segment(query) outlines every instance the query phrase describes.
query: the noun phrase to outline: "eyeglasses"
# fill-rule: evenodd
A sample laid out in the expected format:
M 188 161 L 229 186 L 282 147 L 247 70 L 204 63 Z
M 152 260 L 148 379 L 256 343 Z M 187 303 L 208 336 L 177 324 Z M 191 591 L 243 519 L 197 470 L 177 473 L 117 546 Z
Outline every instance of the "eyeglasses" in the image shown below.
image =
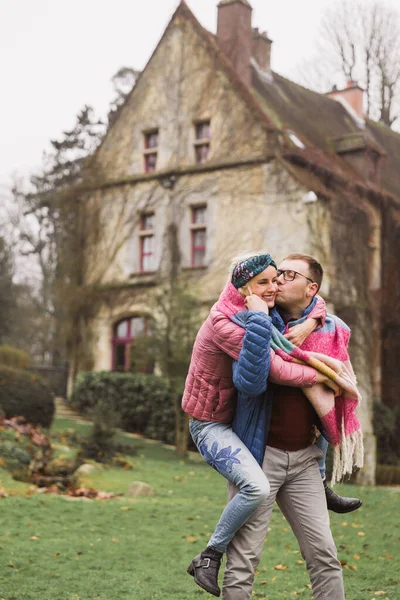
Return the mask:
M 313 283 L 315 283 L 313 280 L 306 276 L 296 271 L 292 270 L 282 270 L 278 269 L 277 272 L 277 277 L 281 276 L 282 275 L 284 280 L 287 281 L 292 281 L 295 279 L 296 275 L 299 275 L 304 278 Z

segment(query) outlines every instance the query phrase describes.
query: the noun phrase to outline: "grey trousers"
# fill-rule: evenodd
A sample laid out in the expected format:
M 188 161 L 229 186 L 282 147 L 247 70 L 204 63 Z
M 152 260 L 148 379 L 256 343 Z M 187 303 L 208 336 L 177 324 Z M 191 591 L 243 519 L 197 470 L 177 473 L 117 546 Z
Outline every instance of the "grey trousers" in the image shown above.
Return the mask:
M 314 444 L 299 451 L 285 451 L 270 447 L 266 448 L 263 469 L 270 483 L 271 494 L 234 536 L 228 547 L 223 587 L 223 600 L 251 600 L 255 569 L 259 563 L 275 500 L 297 538 L 311 581 L 314 600 L 344 600 L 344 592 L 342 570 L 330 529 L 330 524 L 323 485 L 317 462 L 322 453 Z M 230 500 L 235 494 L 237 489 L 229 483 L 228 494 Z

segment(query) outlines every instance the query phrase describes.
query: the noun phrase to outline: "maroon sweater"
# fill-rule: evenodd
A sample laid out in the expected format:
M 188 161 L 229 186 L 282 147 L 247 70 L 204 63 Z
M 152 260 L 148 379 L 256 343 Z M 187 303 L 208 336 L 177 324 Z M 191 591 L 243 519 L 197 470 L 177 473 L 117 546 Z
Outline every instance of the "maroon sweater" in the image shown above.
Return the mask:
M 270 390 L 273 396 L 273 402 L 269 432 L 267 440 L 267 445 L 280 449 L 290 451 L 295 451 L 308 447 L 313 441 L 313 426 L 317 424 L 318 420 L 316 413 L 310 402 L 299 388 L 278 385 L 269 383 Z

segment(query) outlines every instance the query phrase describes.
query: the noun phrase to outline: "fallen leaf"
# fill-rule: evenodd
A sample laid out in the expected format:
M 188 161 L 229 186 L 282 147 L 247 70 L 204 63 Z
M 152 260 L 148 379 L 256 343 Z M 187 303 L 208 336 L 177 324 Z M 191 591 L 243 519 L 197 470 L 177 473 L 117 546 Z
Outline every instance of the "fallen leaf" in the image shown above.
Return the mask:
M 360 556 L 358 555 L 354 555 L 353 559 L 354 558 L 356 560 L 360 560 Z
M 112 537 L 112 542 L 117 543 L 119 542 L 118 538 L 114 537 L 113 539 Z
M 349 565 L 349 569 L 353 570 L 357 570 L 358 567 L 355 565 Z
M 192 543 L 196 541 L 196 540 L 195 536 L 189 536 L 186 538 L 187 542 Z
M 381 595 L 385 595 L 387 593 L 384 591 L 376 591 L 373 593 L 377 596 Z
M 276 570 L 288 570 L 288 566 L 285 566 L 281 564 L 274 566 L 275 571 Z
M 364 532 L 360 531 L 356 533 L 358 534 L 357 535 L 361 537 L 365 536 L 366 534 Z
M 132 509 L 132 507 L 130 506 L 124 506 L 119 509 L 122 510 L 127 511 Z
M 304 561 L 302 560 L 298 560 L 297 559 L 296 564 L 301 565 L 305 564 L 304 563 Z
M 39 537 L 37 536 L 31 536 L 30 538 L 32 541 L 39 540 Z
M 385 554 L 385 558 L 390 559 L 388 560 L 393 560 L 394 558 L 391 554 L 387 553 Z

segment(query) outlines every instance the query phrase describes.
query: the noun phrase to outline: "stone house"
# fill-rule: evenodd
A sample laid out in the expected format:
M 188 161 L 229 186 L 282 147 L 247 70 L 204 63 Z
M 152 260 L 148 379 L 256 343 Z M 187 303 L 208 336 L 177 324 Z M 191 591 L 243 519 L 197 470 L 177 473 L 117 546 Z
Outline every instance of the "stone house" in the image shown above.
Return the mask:
M 128 368 L 131 341 L 145 330 L 150 315 L 149 296 L 170 273 L 171 262 L 190 287 L 198 291 L 207 308 L 215 301 L 226 280 L 229 260 L 239 252 L 266 249 L 279 261 L 289 252 L 302 251 L 317 256 L 326 270 L 322 291 L 330 308 L 352 326 L 352 356 L 364 399 L 360 414 L 365 435 L 367 463 L 360 481 L 374 483 L 375 447 L 371 417 L 373 400 L 397 403 L 396 385 L 399 381 L 395 361 L 400 345 L 400 320 L 399 312 L 400 288 L 398 284 L 400 212 L 400 135 L 363 117 L 363 90 L 354 83 L 324 96 L 306 89 L 271 71 L 271 40 L 252 25 L 252 8 L 247 0 L 221 0 L 218 5 L 218 23 L 216 36 L 203 28 L 183 0 L 179 5 L 159 43 L 117 118 L 91 161 L 84 186 L 88 219 L 84 260 L 84 288 L 96 290 L 97 300 L 87 321 L 88 337 L 70 352 L 71 373 L 88 368 L 103 370 Z

